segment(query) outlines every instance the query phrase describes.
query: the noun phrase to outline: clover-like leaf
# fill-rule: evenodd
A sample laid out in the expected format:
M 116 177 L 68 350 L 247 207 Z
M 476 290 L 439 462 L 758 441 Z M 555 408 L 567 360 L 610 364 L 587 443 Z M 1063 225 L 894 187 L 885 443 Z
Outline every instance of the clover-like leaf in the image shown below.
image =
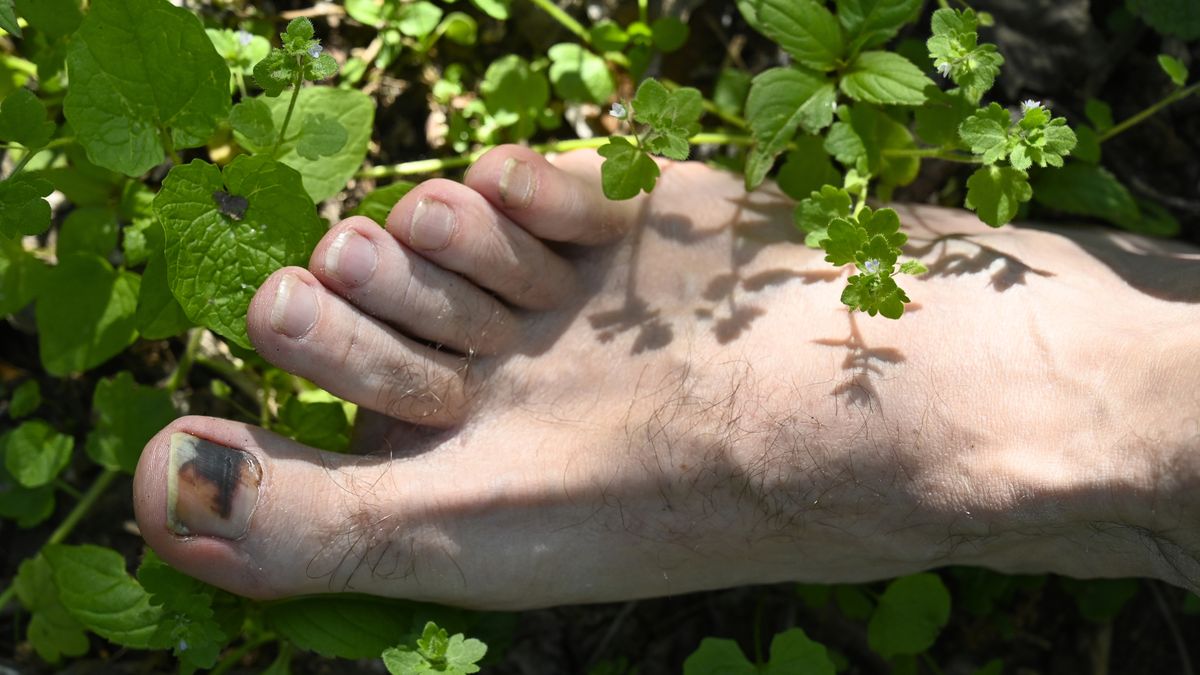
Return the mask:
M 973 103 L 977 103 L 993 85 L 1004 59 L 997 53 L 995 45 L 978 43 L 977 29 L 979 21 L 977 15 L 970 9 L 960 11 L 944 7 L 934 12 L 931 23 L 933 35 L 926 42 L 928 52 L 939 73 L 953 80 L 964 92 Z
M 57 266 L 48 272 L 36 305 L 40 357 L 44 368 L 54 375 L 62 376 L 87 370 L 100 364 L 124 350 L 137 338 L 135 315 L 141 277 L 128 271 L 114 269 L 103 257 L 90 253 L 72 253 L 61 258 Z
M 316 160 L 320 158 L 337 154 L 345 145 L 348 139 L 348 134 L 344 126 L 337 120 L 320 113 L 308 115 L 302 123 L 296 143 L 296 151 L 299 156 L 309 160 Z
M 842 303 L 855 310 L 866 312 L 870 317 L 880 313 L 886 318 L 897 320 L 903 315 L 905 303 L 910 302 L 909 298 L 890 275 L 868 274 L 860 274 L 849 277 L 840 299 Z
M 965 120 L 959 128 L 959 135 L 973 152 L 982 156 L 984 163 L 992 164 L 1005 158 L 1009 150 L 1009 129 L 1011 122 L 1009 112 L 993 101 L 987 108 L 982 108 Z
M 74 446 L 74 439 L 56 431 L 44 421 L 35 419 L 25 422 L 3 438 L 2 450 L 7 471 L 25 488 L 36 488 L 51 483 L 69 462 Z
M 821 246 L 821 241 L 829 237 L 827 230 L 830 224 L 836 218 L 848 218 L 851 210 L 851 197 L 844 189 L 829 185 L 825 185 L 798 204 L 795 211 L 794 218 L 797 226 L 806 233 L 805 244 L 810 247 L 817 248 Z
M 646 152 L 635 146 L 623 137 L 611 137 L 608 143 L 600 147 L 597 153 L 606 158 L 601 167 L 601 181 L 604 194 L 610 199 L 616 200 L 631 199 L 643 190 L 648 193 L 652 191 L 660 172 L 658 165 Z
M 949 619 L 951 600 L 949 592 L 936 574 L 922 573 L 901 578 L 891 582 L 883 594 L 868 625 L 868 639 L 871 649 L 887 658 L 897 655 L 918 654 L 932 646 L 941 630 Z
M 47 112 L 44 104 L 28 89 L 20 88 L 4 97 L 0 104 L 0 140 L 6 140 L 18 143 L 28 148 L 35 149 L 43 146 L 51 139 L 56 125 L 46 117 Z
M 211 329 L 247 348 L 251 347 L 246 333 L 245 316 L 251 297 L 270 273 L 286 265 L 303 265 L 325 229 L 303 189 L 300 175 L 293 169 L 270 158 L 239 156 L 223 171 L 200 160 L 172 169 L 154 203 L 154 210 L 164 228 L 168 277 L 171 289 L 190 319 Z M 220 191 L 247 199 L 248 207 L 241 221 L 222 214 L 212 196 Z
M 689 138 L 700 130 L 699 120 L 703 113 L 703 98 L 697 89 L 685 87 L 669 92 L 658 80 L 648 79 L 640 85 L 632 101 L 634 120 L 651 126 L 651 131 L 643 139 L 643 145 L 648 151 L 678 160 L 686 160 L 690 152 Z
M 998 227 L 1012 220 L 1015 216 L 1021 202 L 1029 201 L 1033 194 L 1026 172 L 1011 167 L 1001 166 L 985 166 L 975 171 L 969 178 L 967 182 L 968 191 L 966 199 L 966 206 L 974 210 L 984 222 L 994 227 Z
M 0 237 L 15 238 L 24 235 L 36 235 L 46 231 L 50 226 L 51 208 L 45 198 L 54 191 L 54 187 L 50 182 L 26 173 L 22 173 L 0 181 Z
M 43 556 L 38 555 L 21 563 L 13 583 L 16 594 L 31 615 L 27 630 L 28 639 L 40 657 L 52 664 L 58 663 L 63 656 L 74 657 L 83 655 L 89 650 L 90 644 L 83 627 L 64 607 L 53 579 L 53 572 Z
M 815 0 L 753 0 L 753 12 L 756 26 L 802 64 L 821 71 L 832 71 L 844 54 L 845 47 L 838 20 L 822 3 Z
M 92 162 L 100 166 L 137 177 L 163 161 L 165 152 L 163 130 L 170 129 L 175 147 L 191 147 L 205 143 L 220 121 L 227 117 L 230 109 L 229 85 L 230 73 L 224 59 L 216 51 L 196 16 L 191 11 L 156 0 L 126 0 L 95 3 L 71 40 L 67 59 L 71 83 L 64 102 L 64 113 Z
M 840 81 L 840 88 L 848 96 L 854 99 L 882 105 L 920 105 L 926 101 L 925 88 L 933 85 L 932 81 L 907 59 L 896 53 L 884 51 L 869 51 L 862 53 L 852 62 Z

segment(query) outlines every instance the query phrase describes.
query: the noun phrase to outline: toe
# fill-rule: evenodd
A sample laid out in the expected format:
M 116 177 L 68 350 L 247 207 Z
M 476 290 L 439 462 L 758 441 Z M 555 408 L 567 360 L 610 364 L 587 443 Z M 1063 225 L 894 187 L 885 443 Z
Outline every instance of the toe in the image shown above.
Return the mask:
M 475 162 L 465 178 L 466 185 L 482 195 L 513 221 L 535 236 L 547 240 L 587 244 L 605 243 L 619 238 L 631 229 L 643 204 L 643 198 L 621 201 L 608 200 L 602 193 L 600 179 L 601 158 L 593 152 L 575 152 L 560 156 L 553 165 L 537 152 L 521 146 L 509 145 L 492 149 Z
M 252 300 L 247 319 L 248 335 L 260 354 L 279 367 L 306 378 L 346 400 L 407 422 L 443 427 L 456 423 L 465 411 L 465 359 L 448 353 L 437 351 L 417 343 L 366 314 L 323 286 L 311 273 L 299 268 L 284 268 L 268 278 Z
M 369 315 L 396 328 L 405 335 L 445 346 L 462 353 L 495 354 L 512 345 L 519 325 L 504 304 L 466 279 L 435 264 L 410 250 L 368 218 L 354 217 L 341 222 L 328 232 L 314 251 L 310 263 L 311 272 L 324 285 Z
M 549 309 L 559 305 L 574 289 L 574 273 L 570 265 L 528 232 L 515 225 L 475 191 L 452 181 L 436 179 L 425 182 L 407 194 L 393 209 L 387 220 L 387 230 L 406 246 L 446 269 L 459 273 L 511 303 L 529 309 Z

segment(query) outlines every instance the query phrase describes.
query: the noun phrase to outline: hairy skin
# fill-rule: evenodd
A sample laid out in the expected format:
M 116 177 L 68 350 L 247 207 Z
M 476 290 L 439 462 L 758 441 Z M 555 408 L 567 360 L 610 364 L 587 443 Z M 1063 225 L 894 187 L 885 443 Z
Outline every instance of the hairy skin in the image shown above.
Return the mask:
M 350 220 L 336 226 L 315 253 L 305 280 L 324 294 L 314 334 L 295 340 L 271 331 L 268 319 L 282 272 L 264 284 L 250 310 L 249 331 L 261 355 L 381 414 L 362 410 L 354 456 L 322 454 L 250 427 L 206 418 L 183 418 L 150 442 L 137 476 L 138 517 L 147 540 L 170 563 L 236 592 L 263 597 L 344 589 L 476 607 L 513 608 L 615 600 L 774 581 L 852 582 L 889 577 L 947 564 L 974 564 L 1012 572 L 1051 571 L 1081 576 L 1151 575 L 1194 588 L 1200 579 L 1197 488 L 1200 408 L 1196 390 L 1200 287 L 1195 250 L 1092 229 L 987 228 L 966 211 L 897 206 L 911 238 L 908 253 L 928 265 L 930 274 L 902 282 L 914 302 L 900 322 L 851 314 L 837 301 L 845 276 L 802 245 L 791 223 L 792 203 L 771 187 L 746 195 L 738 178 L 692 163 L 668 163 L 654 195 L 623 205 L 552 198 L 562 180 L 598 189 L 598 159 L 590 152 L 562 156 L 558 173 L 521 149 L 503 148 L 481 159 L 466 184 L 516 219 L 544 207 L 525 229 L 586 227 L 533 260 L 495 230 L 484 230 L 469 251 L 474 260 L 520 260 L 511 277 L 488 282 L 511 303 L 468 330 L 460 302 L 445 301 L 448 330 L 460 326 L 465 347 L 367 374 L 381 384 L 352 390 L 356 355 L 398 350 L 378 322 L 353 307 L 372 302 L 327 280 L 321 256 Z M 165 442 L 171 431 L 186 431 L 254 454 L 264 468 L 263 494 L 245 539 L 174 536 L 160 522 Z M 539 190 L 526 205 L 503 204 L 496 176 L 513 156 L 539 166 Z M 413 191 L 393 212 L 392 234 L 422 198 L 432 195 L 486 220 L 462 188 L 432 180 Z M 401 297 L 414 311 L 425 281 L 415 272 Z M 456 264 L 454 247 L 427 257 L 447 266 Z

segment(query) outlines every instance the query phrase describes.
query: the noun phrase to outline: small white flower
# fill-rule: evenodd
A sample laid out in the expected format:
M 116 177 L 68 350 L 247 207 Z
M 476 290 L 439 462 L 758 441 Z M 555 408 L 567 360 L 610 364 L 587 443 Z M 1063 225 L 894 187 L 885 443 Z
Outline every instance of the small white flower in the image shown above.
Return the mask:
M 239 43 L 242 47 L 249 45 L 253 38 L 252 34 L 244 30 L 239 30 L 236 35 Z
M 610 111 L 610 115 L 619 120 L 625 120 L 628 115 L 626 108 L 619 102 L 614 102 L 611 107 Z
M 186 651 L 189 647 L 188 643 L 184 639 L 180 639 L 176 649 L 180 652 Z
M 1029 99 L 1022 102 L 1021 105 L 1022 112 L 1027 112 L 1033 109 L 1041 107 L 1041 102 L 1031 99 Z
M 937 66 L 937 70 L 943 77 L 948 78 L 951 76 L 952 67 L 949 62 L 943 62 Z
M 314 45 L 308 49 L 308 53 L 312 59 L 317 59 L 321 54 L 324 48 L 320 45 Z
M 863 268 L 867 274 L 875 274 L 879 272 L 881 263 L 879 259 L 869 259 L 864 263 Z

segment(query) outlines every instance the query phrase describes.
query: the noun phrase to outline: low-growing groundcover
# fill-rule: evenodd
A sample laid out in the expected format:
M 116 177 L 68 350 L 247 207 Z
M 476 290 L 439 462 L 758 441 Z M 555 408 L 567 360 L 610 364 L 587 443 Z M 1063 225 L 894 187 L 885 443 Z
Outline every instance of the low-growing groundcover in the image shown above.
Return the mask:
M 0 666 L 20 672 L 231 672 L 768 673 L 1184 673 L 1193 668 L 1200 601 L 1171 587 L 1132 580 L 1085 582 L 954 569 L 861 586 L 780 585 L 602 606 L 492 615 L 351 595 L 252 603 L 189 579 L 147 552 L 132 529 L 129 479 L 146 439 L 183 411 L 246 420 L 316 447 L 339 451 L 347 446 L 354 408 L 267 364 L 250 349 L 243 324 L 247 302 L 271 270 L 303 262 L 329 223 L 353 211 L 379 220 L 416 179 L 457 173 L 490 144 L 525 141 L 546 152 L 592 146 L 606 158 L 601 187 L 614 200 L 653 190 L 658 171 L 650 155 L 705 160 L 743 174 L 750 189 L 771 177 L 796 201 L 797 239 L 824 250 L 831 266 L 854 266 L 840 300 L 878 320 L 904 320 L 903 277 L 925 271 L 899 251 L 906 234 L 885 202 L 891 198 L 965 206 L 996 227 L 1017 218 L 1103 221 L 1127 230 L 1200 241 L 1200 100 L 1197 83 L 1200 7 L 1190 0 L 926 2 L 918 0 L 747 0 L 716 2 L 555 4 L 550 0 L 349 0 L 323 4 L 229 0 L 0 0 L 0 315 L 0 638 Z

